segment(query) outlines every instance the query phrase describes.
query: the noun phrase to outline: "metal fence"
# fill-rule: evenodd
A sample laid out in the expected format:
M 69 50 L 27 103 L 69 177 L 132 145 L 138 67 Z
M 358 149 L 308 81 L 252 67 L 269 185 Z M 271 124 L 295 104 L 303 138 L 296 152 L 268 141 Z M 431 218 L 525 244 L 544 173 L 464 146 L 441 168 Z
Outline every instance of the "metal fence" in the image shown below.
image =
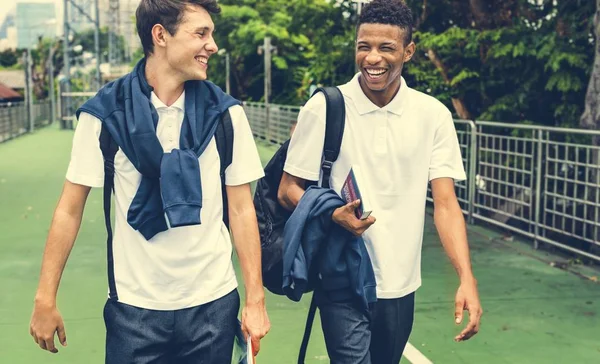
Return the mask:
M 64 92 L 65 85 L 61 84 L 60 88 L 59 99 L 60 121 L 61 128 L 66 129 L 74 129 L 76 122 L 75 112 L 82 104 L 97 93 L 95 91 L 77 92 Z
M 600 131 L 557 128 L 479 121 L 454 120 L 468 179 L 457 183 L 456 190 L 461 207 L 470 224 L 476 221 L 488 223 L 532 239 L 536 248 L 540 241 L 600 262 Z M 279 145 L 289 138 L 291 125 L 296 121 L 300 107 L 277 105 L 269 105 L 269 111 L 263 103 L 245 103 L 244 107 L 255 137 Z M 430 191 L 427 199 L 431 201 Z
M 29 119 L 29 112 L 25 102 L 12 102 L 7 103 L 0 103 L 0 143 L 11 139 L 26 133 L 30 131 L 31 127 Z M 50 101 L 46 100 L 33 102 L 31 114 L 33 118 L 33 123 L 35 128 L 41 127 L 50 124 L 52 120 L 52 110 Z

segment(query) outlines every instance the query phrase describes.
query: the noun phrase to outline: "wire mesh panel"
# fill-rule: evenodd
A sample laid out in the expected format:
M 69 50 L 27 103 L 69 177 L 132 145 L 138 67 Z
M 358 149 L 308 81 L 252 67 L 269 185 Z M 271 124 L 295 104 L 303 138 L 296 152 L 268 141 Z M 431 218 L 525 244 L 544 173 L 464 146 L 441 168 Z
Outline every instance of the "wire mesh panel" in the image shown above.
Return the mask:
M 478 128 L 477 134 L 478 158 L 476 173 L 476 197 L 474 201 L 475 217 L 512 229 L 516 229 L 532 237 L 535 233 L 534 214 L 535 175 L 534 168 L 538 151 L 535 130 L 512 129 L 506 124 L 477 122 Z
M 541 213 L 539 234 L 541 240 L 549 242 L 567 242 L 566 249 L 571 250 L 579 250 L 597 255 L 600 251 L 600 167 L 599 163 L 600 149 L 600 134 L 586 131 L 562 130 L 556 129 L 543 132 L 543 148 L 544 156 L 543 171 L 542 200 L 540 205 Z
M 0 103 L 0 142 L 6 141 L 27 132 L 29 127 L 27 112 L 27 110 L 24 102 Z
M 255 137 L 263 140 L 267 140 L 267 114 L 265 105 L 261 103 L 245 102 L 243 106 L 253 133 Z
M 300 108 L 295 106 L 277 105 L 271 104 L 269 112 L 269 119 L 268 140 L 273 143 L 282 144 L 288 139 L 290 138 L 291 129 L 292 125 L 296 122 Z
M 61 127 L 65 129 L 74 129 L 76 125 L 76 110 L 82 105 L 90 98 L 97 94 L 94 92 L 61 92 L 60 103 Z
M 36 128 L 48 125 L 52 122 L 52 110 L 50 101 L 46 100 L 42 101 L 38 101 L 33 104 L 33 108 L 32 113 L 34 120 L 35 129 Z

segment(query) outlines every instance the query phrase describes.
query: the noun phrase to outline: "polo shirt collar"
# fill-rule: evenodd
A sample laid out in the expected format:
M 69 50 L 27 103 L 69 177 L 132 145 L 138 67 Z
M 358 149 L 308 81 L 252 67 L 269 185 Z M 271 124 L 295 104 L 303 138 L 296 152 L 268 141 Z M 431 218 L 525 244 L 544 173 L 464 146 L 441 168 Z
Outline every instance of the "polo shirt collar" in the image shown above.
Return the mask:
M 405 104 L 406 104 L 409 93 L 408 87 L 403 77 L 401 77 L 401 86 L 398 92 L 389 104 L 381 108 L 373 103 L 364 93 L 359 83 L 359 77 L 361 77 L 361 73 L 359 71 L 348 84 L 349 86 L 349 95 L 354 102 L 356 108 L 359 114 L 362 115 L 379 110 L 385 110 L 397 115 L 401 115 Z
M 169 107 L 164 104 L 157 96 L 153 91 L 151 94 L 151 101 L 153 105 L 157 110 L 162 109 L 168 109 Z M 171 105 L 171 108 L 175 108 L 181 111 L 185 110 L 184 109 L 185 97 L 185 91 L 183 91 L 179 98 Z

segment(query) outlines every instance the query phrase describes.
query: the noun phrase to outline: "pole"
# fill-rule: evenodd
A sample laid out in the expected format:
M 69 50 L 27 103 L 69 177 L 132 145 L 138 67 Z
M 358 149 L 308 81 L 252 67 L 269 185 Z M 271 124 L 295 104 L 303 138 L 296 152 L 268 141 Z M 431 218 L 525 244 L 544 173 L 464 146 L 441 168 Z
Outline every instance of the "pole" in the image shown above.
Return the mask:
M 63 4 L 64 16 L 63 46 L 64 68 L 64 77 L 65 75 L 64 90 L 66 93 L 70 92 L 70 69 L 69 46 L 69 26 L 68 22 L 69 18 L 68 8 L 69 4 L 69 0 L 64 0 Z M 70 114 L 70 99 L 67 97 L 63 99 L 64 103 L 63 111 L 61 114 L 61 128 L 66 129 L 67 127 L 67 123 L 65 117 Z
M 99 0 L 94 0 L 95 12 L 95 22 L 94 35 L 95 43 L 96 65 L 96 82 L 97 90 L 99 90 L 101 86 L 100 64 L 101 60 L 100 58 L 99 35 Z
M 226 54 L 226 92 L 227 94 L 231 94 L 230 85 L 230 55 L 228 51 Z
M 32 65 L 31 48 L 31 44 L 27 49 L 26 75 L 27 93 L 28 114 L 29 118 L 29 131 L 32 132 L 34 131 L 34 127 L 33 104 L 32 81 Z
M 49 54 L 49 79 L 50 83 L 49 88 L 49 92 L 51 100 L 51 117 L 50 122 L 53 124 L 56 120 L 56 97 L 55 93 L 54 74 L 54 66 L 53 62 L 54 52 L 54 44 L 51 44 Z
M 270 139 L 269 135 L 270 127 L 270 109 L 269 100 L 270 92 L 271 70 L 271 37 L 265 37 L 263 46 L 264 56 L 264 99 L 266 115 L 267 142 Z

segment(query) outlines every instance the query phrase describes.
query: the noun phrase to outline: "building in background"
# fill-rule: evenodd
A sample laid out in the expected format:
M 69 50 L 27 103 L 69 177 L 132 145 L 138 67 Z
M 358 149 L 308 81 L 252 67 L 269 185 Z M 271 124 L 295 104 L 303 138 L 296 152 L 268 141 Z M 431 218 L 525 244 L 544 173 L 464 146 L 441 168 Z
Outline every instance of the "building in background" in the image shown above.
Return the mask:
M 15 27 L 15 21 L 14 8 L 13 11 L 9 12 L 0 26 L 0 39 L 6 39 L 8 35 L 7 32 L 9 28 L 14 27 Z
M 17 48 L 25 48 L 34 47 L 37 43 L 37 39 L 40 35 L 51 38 L 56 37 L 56 19 L 53 24 L 49 21 L 56 18 L 55 3 L 29 3 L 21 2 L 16 4 L 16 17 L 15 22 L 17 33 Z
M 135 22 L 135 12 L 141 0 L 99 0 L 100 20 L 100 26 L 115 29 L 115 33 L 119 36 L 122 36 L 125 42 L 125 54 L 119 55 L 119 59 L 123 61 L 131 60 L 134 53 L 137 49 L 141 48 L 141 44 L 138 37 Z M 114 14 L 111 9 L 111 2 L 113 7 L 118 6 L 118 13 Z

